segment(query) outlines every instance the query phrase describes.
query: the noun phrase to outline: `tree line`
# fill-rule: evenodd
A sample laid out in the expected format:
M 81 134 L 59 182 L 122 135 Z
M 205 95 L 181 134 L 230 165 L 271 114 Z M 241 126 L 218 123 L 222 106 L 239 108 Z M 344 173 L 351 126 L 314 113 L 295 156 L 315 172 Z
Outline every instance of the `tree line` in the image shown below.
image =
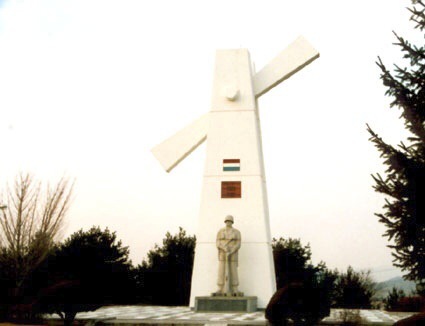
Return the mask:
M 1 236 L 0 259 L 0 320 L 33 321 L 43 313 L 56 313 L 63 318 L 65 324 L 71 324 L 77 312 L 94 310 L 104 305 L 117 304 L 188 305 L 189 301 L 196 238 L 180 228 L 177 234 L 166 233 L 161 245 L 156 244 L 147 254 L 146 258 L 138 265 L 133 265 L 129 258 L 129 248 L 118 239 L 116 233 L 99 227 L 93 227 L 87 231 L 79 230 L 63 241 L 57 239 L 72 196 L 72 183 L 63 178 L 53 187 L 44 187 L 31 176 L 21 174 L 7 191 L 7 207 L 2 205 L 0 231 Z M 277 289 L 301 296 L 301 301 L 309 298 L 307 303 L 309 310 L 316 309 L 315 319 L 321 314 L 326 315 L 330 307 L 365 309 L 373 306 L 374 283 L 368 271 L 355 271 L 351 266 L 345 271 L 329 270 L 324 262 L 314 265 L 311 260 L 312 252 L 309 244 L 303 245 L 299 239 L 279 238 L 272 241 Z M 394 296 L 401 293 L 392 294 L 388 301 L 395 305 Z

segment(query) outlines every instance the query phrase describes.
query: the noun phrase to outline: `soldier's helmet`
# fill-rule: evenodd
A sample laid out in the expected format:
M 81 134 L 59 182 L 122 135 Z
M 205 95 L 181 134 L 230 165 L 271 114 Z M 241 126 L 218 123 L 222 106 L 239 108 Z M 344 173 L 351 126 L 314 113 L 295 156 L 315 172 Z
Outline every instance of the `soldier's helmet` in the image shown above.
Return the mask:
M 234 223 L 234 219 L 233 216 L 229 215 L 228 214 L 225 218 L 224 222 L 231 221 L 233 223 Z

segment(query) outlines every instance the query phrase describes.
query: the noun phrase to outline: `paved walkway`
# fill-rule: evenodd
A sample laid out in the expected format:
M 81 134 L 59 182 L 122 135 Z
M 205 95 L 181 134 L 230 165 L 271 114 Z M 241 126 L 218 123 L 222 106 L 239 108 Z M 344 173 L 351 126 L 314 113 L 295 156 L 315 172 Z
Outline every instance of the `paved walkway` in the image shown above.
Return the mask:
M 195 313 L 188 307 L 141 306 L 111 306 L 109 307 L 103 307 L 95 311 L 78 313 L 76 319 L 82 322 L 87 321 L 102 321 L 103 323 L 124 324 L 199 324 L 205 325 L 212 324 L 216 326 L 221 325 L 237 324 L 254 325 L 265 325 L 266 321 L 264 317 L 264 312 L 244 313 Z M 323 324 L 339 324 L 342 320 L 348 316 L 354 317 L 359 316 L 362 320 L 362 324 L 391 325 L 400 319 L 405 318 L 414 313 L 393 313 L 377 310 L 363 310 L 351 311 L 339 309 L 331 309 L 331 315 L 322 321 Z M 51 319 L 60 318 L 56 315 L 50 315 Z

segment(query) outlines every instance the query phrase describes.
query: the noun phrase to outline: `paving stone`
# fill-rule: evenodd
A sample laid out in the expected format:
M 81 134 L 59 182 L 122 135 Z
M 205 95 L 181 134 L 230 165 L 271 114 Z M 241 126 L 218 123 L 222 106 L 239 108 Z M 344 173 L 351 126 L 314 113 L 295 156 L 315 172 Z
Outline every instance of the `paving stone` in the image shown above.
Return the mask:
M 129 325 L 133 319 L 136 323 L 155 324 L 177 324 L 175 323 L 194 324 L 198 323 L 213 326 L 236 324 L 266 325 L 266 320 L 262 311 L 250 313 L 243 312 L 239 313 L 196 313 L 188 307 L 141 306 L 115 306 L 111 307 L 103 307 L 95 311 L 77 313 L 76 320 L 100 320 L 106 319 L 105 323 L 119 323 L 120 320 Z M 392 313 L 376 310 L 359 310 L 360 317 L 367 323 L 390 325 L 399 320 L 408 317 L 414 313 Z M 324 324 L 338 323 L 344 310 L 340 309 L 332 309 L 330 315 L 323 320 Z M 59 319 L 58 315 L 53 314 L 46 317 L 53 319 Z

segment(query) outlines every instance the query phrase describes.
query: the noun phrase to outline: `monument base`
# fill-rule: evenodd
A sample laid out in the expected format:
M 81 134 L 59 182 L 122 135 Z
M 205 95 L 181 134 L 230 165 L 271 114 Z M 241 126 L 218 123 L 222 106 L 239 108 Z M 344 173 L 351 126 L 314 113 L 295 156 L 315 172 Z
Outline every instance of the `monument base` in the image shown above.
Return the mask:
M 195 297 L 195 312 L 253 312 L 257 311 L 257 297 L 253 296 L 233 296 L 206 296 L 202 297 Z

